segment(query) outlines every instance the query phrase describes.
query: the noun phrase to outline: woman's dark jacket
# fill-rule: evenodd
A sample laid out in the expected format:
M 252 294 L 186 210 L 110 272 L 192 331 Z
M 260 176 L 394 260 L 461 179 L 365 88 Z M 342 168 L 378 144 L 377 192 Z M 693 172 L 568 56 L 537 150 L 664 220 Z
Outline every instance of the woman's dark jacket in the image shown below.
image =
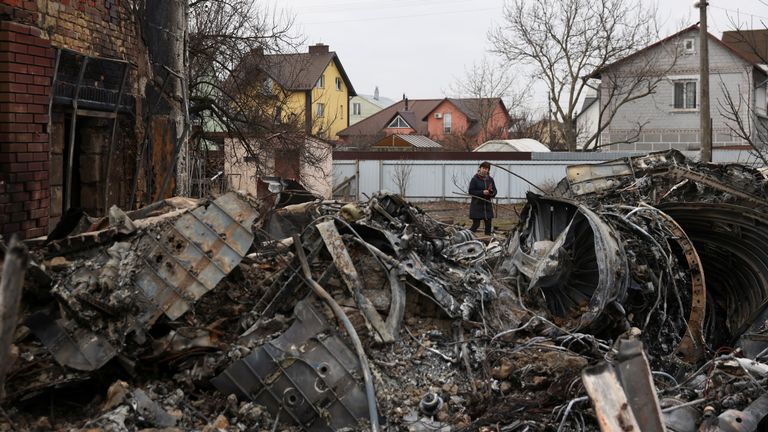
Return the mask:
M 470 205 L 470 219 L 491 219 L 494 217 L 493 206 L 491 202 L 491 198 L 496 196 L 497 192 L 494 180 L 490 175 L 483 177 L 478 173 L 471 178 L 468 192 L 472 197 Z M 490 188 L 490 195 L 484 195 L 483 190 Z

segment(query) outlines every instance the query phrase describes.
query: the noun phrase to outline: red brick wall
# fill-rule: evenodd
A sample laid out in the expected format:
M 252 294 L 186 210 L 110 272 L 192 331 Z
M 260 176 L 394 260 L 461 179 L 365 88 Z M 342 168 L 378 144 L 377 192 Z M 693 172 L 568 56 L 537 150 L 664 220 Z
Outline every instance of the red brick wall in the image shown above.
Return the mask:
M 0 234 L 6 236 L 18 232 L 23 239 L 48 234 L 49 183 L 49 168 L 48 107 L 53 64 L 53 51 L 49 41 L 41 37 L 42 33 L 38 28 L 9 21 L 0 21 Z
M 45 235 L 56 221 L 50 219 L 52 209 L 62 206 L 51 193 L 51 161 L 48 111 L 53 73 L 54 51 L 52 47 L 66 48 L 89 55 L 127 59 L 139 64 L 136 27 L 128 8 L 128 2 L 119 0 L 0 0 L 0 233 L 5 237 L 17 232 L 23 239 Z M 132 69 L 130 83 L 138 82 Z M 128 89 L 132 94 L 139 94 L 135 89 Z M 58 123 L 52 128 L 61 127 L 62 123 Z

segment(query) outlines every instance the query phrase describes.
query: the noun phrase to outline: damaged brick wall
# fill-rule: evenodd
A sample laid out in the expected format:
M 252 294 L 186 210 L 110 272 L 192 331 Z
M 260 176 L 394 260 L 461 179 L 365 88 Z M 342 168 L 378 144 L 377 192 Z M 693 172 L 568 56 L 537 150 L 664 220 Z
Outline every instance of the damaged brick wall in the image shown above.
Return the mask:
M 16 232 L 21 238 L 30 238 L 47 234 L 52 229 L 62 212 L 63 149 L 59 149 L 52 153 L 51 136 L 63 142 L 66 138 L 63 121 L 51 122 L 49 116 L 49 105 L 54 92 L 52 88 L 56 48 L 62 48 L 91 56 L 128 60 L 139 67 L 130 69 L 128 93 L 138 94 L 136 83 L 143 67 L 144 49 L 138 42 L 137 28 L 127 2 L 116 0 L 0 0 L 0 235 L 7 237 Z M 128 145 L 121 139 L 119 157 L 128 158 L 136 152 L 136 138 L 132 136 L 133 145 Z M 141 102 L 138 98 L 134 110 L 135 130 L 139 127 Z M 127 178 L 125 169 L 112 169 L 120 175 L 110 183 L 125 182 Z M 53 114 L 70 111 L 72 107 L 54 105 Z M 96 176 L 88 179 L 97 182 L 103 181 L 103 162 Z M 121 166 L 122 161 L 113 159 L 113 165 Z M 91 154 L 75 156 L 88 158 Z M 119 203 L 122 197 L 116 197 L 115 201 Z M 54 173 L 57 180 L 50 180 Z M 57 165 L 52 167 L 52 159 Z
M 48 116 L 48 104 L 51 90 L 52 62 L 52 51 L 50 41 L 44 39 L 41 29 L 22 23 L 35 17 L 34 10 L 9 10 L 9 6 L 3 4 L 0 13 L 4 17 L 12 17 L 23 22 L 0 21 L 0 233 L 4 237 L 17 232 L 23 239 L 48 234 L 49 186 L 49 142 L 47 130 Z M 28 4 L 32 2 L 9 2 Z
M 125 1 L 113 0 L 38 0 L 41 16 L 41 26 L 50 36 L 51 41 L 54 46 L 65 47 L 86 54 L 92 54 L 100 56 L 126 59 L 135 56 L 137 44 L 135 25 L 131 17 Z

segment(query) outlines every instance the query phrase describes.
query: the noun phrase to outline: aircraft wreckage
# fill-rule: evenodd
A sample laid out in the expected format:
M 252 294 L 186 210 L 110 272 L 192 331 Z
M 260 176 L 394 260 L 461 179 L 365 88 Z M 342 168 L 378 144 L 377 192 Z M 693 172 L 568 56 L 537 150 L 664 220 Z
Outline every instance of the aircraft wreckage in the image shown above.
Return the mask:
M 766 430 L 768 410 L 768 193 L 764 174 L 748 166 L 700 164 L 672 151 L 572 167 L 551 194 L 528 196 L 517 226 L 504 240 L 481 241 L 462 228 L 438 222 L 397 195 L 381 192 L 366 202 L 339 203 L 283 190 L 272 207 L 232 191 L 213 200 L 170 199 L 130 213 L 113 207 L 105 218 L 77 223 L 42 242 L 0 244 L 4 258 L 0 361 L 0 430 L 135 431 L 139 430 L 478 431 L 558 430 L 727 431 Z

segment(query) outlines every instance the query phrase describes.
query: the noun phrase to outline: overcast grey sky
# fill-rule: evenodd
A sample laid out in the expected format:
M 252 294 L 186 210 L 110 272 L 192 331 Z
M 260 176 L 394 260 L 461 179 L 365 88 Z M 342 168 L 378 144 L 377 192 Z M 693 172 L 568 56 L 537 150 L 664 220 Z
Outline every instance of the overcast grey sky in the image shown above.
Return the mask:
M 336 51 L 357 92 L 371 95 L 376 85 L 382 95 L 397 100 L 405 93 L 410 98 L 441 98 L 450 93 L 451 83 L 462 76 L 466 67 L 486 56 L 489 45 L 486 32 L 501 21 L 504 0 L 278 0 L 277 5 L 296 15 L 297 30 L 306 36 L 308 45 L 321 42 L 329 45 L 331 50 Z M 768 28 L 768 7 L 759 0 L 710 0 L 708 20 L 711 33 L 719 37 L 723 31 L 731 29 L 731 20 L 742 22 L 747 28 Z M 698 21 L 698 9 L 693 9 L 694 0 L 662 0 L 657 7 L 667 35 Z M 530 103 L 540 109 L 545 98 L 534 93 Z

